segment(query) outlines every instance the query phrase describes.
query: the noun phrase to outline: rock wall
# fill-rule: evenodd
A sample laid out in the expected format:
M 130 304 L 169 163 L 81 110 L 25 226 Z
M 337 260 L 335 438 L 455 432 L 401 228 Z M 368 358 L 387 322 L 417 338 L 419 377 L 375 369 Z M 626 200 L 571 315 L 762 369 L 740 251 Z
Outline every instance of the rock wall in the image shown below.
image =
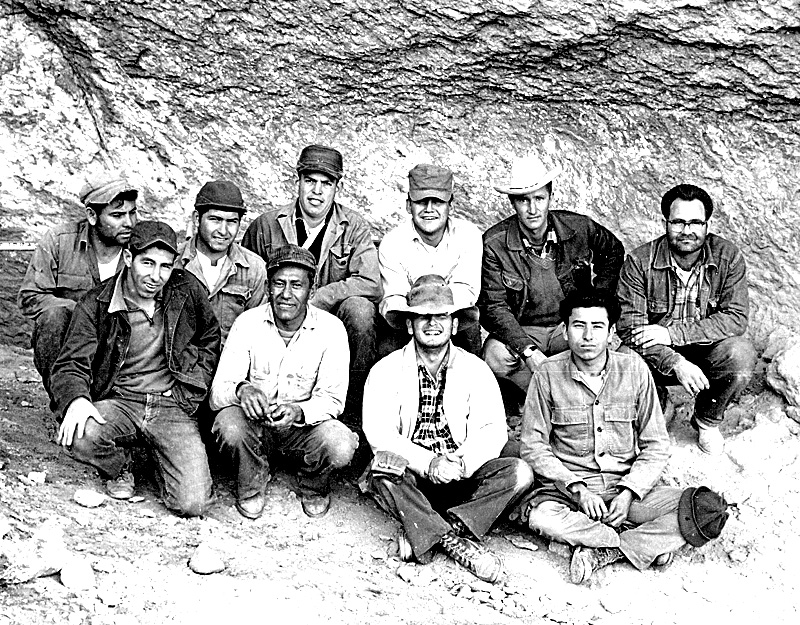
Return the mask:
M 510 212 L 506 199 L 492 190 L 491 180 L 505 174 L 513 155 L 534 151 L 565 169 L 555 188 L 555 206 L 589 214 L 617 232 L 629 249 L 661 233 L 659 198 L 675 182 L 692 182 L 708 188 L 717 205 L 711 229 L 740 244 L 749 261 L 752 305 L 751 332 L 760 344 L 775 327 L 799 328 L 800 290 L 800 178 L 797 173 L 800 131 L 800 7 L 797 0 L 674 0 L 597 2 L 586 0 L 437 0 L 306 0 L 265 2 L 174 0 L 0 0 L 0 240 L 34 242 L 48 226 L 78 212 L 75 195 L 87 173 L 107 167 L 123 170 L 143 187 L 143 214 L 162 216 L 177 226 L 183 224 L 199 186 L 213 176 L 238 181 L 254 215 L 269 204 L 289 200 L 295 185 L 294 162 L 302 145 L 318 141 L 339 147 L 345 156 L 344 202 L 366 213 L 379 234 L 403 220 L 406 171 L 421 161 L 436 161 L 456 172 L 456 213 L 486 227 Z

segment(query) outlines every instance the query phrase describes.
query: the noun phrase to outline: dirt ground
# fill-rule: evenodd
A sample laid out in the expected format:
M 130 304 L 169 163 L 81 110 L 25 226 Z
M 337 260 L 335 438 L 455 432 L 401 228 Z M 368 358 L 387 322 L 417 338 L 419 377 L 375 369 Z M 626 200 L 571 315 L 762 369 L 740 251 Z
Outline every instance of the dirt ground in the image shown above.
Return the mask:
M 187 520 L 173 516 L 159 503 L 154 486 L 138 475 L 137 491 L 145 500 L 135 503 L 108 500 L 95 510 L 79 506 L 72 498 L 78 488 L 103 489 L 93 471 L 77 463 L 51 441 L 55 425 L 28 350 L 0 346 L 0 529 L 3 546 L 27 544 L 38 527 L 59 525 L 68 551 L 92 564 L 97 586 L 80 592 L 68 589 L 58 574 L 0 587 L 0 625 L 57 623 L 102 625 L 235 623 L 244 616 L 261 622 L 406 624 L 495 623 L 635 624 L 640 623 L 798 623 L 800 568 L 800 427 L 784 415 L 784 402 L 756 381 L 725 417 L 726 454 L 717 460 L 699 453 L 687 421 L 687 398 L 674 394 L 678 407 L 668 429 L 675 447 L 664 482 L 681 486 L 707 484 L 738 504 L 721 538 L 700 549 L 683 548 L 668 568 L 638 572 L 624 562 L 604 569 L 588 585 L 574 586 L 568 582 L 568 550 L 503 524 L 491 532 L 486 544 L 504 558 L 508 579 L 496 588 L 483 583 L 441 555 L 427 566 L 401 563 L 395 555 L 397 525 L 344 478 L 336 482 L 331 513 L 316 521 L 303 516 L 291 476 L 279 473 L 268 487 L 268 506 L 263 518 L 251 523 L 235 511 L 230 478 L 217 470 L 215 501 L 207 517 Z M 224 558 L 225 571 L 205 576 L 194 573 L 186 564 L 199 544 L 209 544 Z M 45 483 L 39 483 L 31 472 L 46 472 Z M 0 548 L 0 572 L 5 563 Z

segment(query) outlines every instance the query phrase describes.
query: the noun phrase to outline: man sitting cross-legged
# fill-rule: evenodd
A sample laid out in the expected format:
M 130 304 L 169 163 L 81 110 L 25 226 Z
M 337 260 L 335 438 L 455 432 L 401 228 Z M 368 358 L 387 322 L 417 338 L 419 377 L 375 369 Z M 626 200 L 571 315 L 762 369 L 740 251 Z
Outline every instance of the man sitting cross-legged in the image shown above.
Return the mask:
M 350 463 L 359 438 L 337 419 L 342 412 L 347 391 L 349 354 L 347 335 L 343 323 L 333 315 L 308 304 L 312 293 L 316 262 L 311 252 L 294 244 L 274 250 L 267 266 L 269 303 L 243 312 L 232 325 L 214 380 L 209 404 L 212 410 L 219 410 L 212 428 L 222 450 L 232 455 L 238 472 L 237 508 L 243 516 L 254 520 L 262 514 L 265 503 L 264 490 L 270 475 L 270 452 L 279 452 L 298 468 L 302 507 L 307 516 L 320 517 L 327 513 L 330 505 L 330 473 Z
M 669 440 L 652 378 L 644 361 L 637 354 L 610 351 L 607 344 L 620 310 L 616 299 L 611 292 L 588 289 L 570 293 L 559 306 L 569 350 L 547 359 L 534 371 L 524 407 L 520 454 L 541 481 L 522 509 L 522 519 L 530 528 L 550 538 L 575 546 L 569 571 L 574 584 L 587 580 L 597 568 L 625 558 L 640 570 L 669 561 L 672 553 L 694 537 L 684 529 L 695 515 L 681 521 L 679 511 L 689 505 L 682 489 L 655 485 L 669 458 Z M 725 515 L 723 504 L 717 512 Z
M 533 477 L 529 468 L 518 458 L 497 458 L 507 439 L 503 404 L 495 378 L 485 362 L 452 344 L 451 337 L 463 322 L 476 323 L 474 309 L 457 310 L 451 290 L 441 276 L 427 275 L 418 278 L 407 295 L 405 307 L 390 314 L 406 316 L 406 327 L 413 340 L 380 361 L 371 369 L 364 392 L 363 426 L 366 437 L 376 455 L 361 487 L 375 497 L 381 507 L 401 521 L 405 533 L 399 537 L 401 557 L 427 559 L 429 551 L 436 545 L 484 581 L 496 582 L 502 574 L 502 561 L 475 541 L 484 535 L 500 515 L 530 487 Z

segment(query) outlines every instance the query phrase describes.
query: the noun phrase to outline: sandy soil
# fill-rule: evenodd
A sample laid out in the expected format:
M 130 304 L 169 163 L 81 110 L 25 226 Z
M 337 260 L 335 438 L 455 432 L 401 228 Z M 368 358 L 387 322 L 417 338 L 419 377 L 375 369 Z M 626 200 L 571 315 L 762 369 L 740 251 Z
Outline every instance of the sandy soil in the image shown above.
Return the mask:
M 72 500 L 77 488 L 103 489 L 93 471 L 75 462 L 51 441 L 54 425 L 29 352 L 0 346 L 0 528 L 5 528 L 1 546 L 30 544 L 35 529 L 54 524 L 63 529 L 65 548 L 92 564 L 97 586 L 85 591 L 68 590 L 58 574 L 0 588 L 0 625 L 57 623 L 92 624 L 226 623 L 250 616 L 260 622 L 410 624 L 415 623 L 567 623 L 571 624 L 698 623 L 799 623 L 800 596 L 800 474 L 800 427 L 784 415 L 784 402 L 756 382 L 726 416 L 727 453 L 718 460 L 698 452 L 686 416 L 690 407 L 679 393 L 675 397 L 678 407 L 669 428 L 675 447 L 664 482 L 681 486 L 708 484 L 738 504 L 721 538 L 700 549 L 684 548 L 668 568 L 640 573 L 624 563 L 607 567 L 585 586 L 568 583 L 568 550 L 503 524 L 489 535 L 486 544 L 504 558 L 508 579 L 492 588 L 441 555 L 427 566 L 400 563 L 396 556 L 396 525 L 346 479 L 337 481 L 331 513 L 321 520 L 307 519 L 301 511 L 292 476 L 279 473 L 269 486 L 267 512 L 256 522 L 246 521 L 235 511 L 230 478 L 218 469 L 215 501 L 207 518 L 183 520 L 167 512 L 143 475 L 138 476 L 137 491 L 145 500 L 135 503 L 108 500 L 95 510 L 82 507 Z M 192 572 L 186 563 L 201 542 L 212 546 L 224 559 L 226 570 L 205 577 Z M 47 472 L 44 484 L 28 478 L 29 472 Z M 0 548 L 0 572 L 5 564 Z

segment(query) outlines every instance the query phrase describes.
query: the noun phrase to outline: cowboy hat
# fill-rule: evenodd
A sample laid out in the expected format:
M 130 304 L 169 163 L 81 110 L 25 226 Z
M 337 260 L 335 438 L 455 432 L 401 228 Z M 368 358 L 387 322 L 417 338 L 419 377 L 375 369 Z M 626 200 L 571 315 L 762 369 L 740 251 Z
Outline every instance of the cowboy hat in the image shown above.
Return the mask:
M 510 177 L 495 181 L 494 188 L 501 193 L 511 195 L 524 195 L 542 187 L 556 178 L 562 171 L 559 165 L 549 169 L 537 156 L 530 155 L 515 160 L 512 164 Z
M 405 319 L 413 315 L 428 315 L 449 314 L 458 319 L 460 328 L 469 327 L 478 321 L 478 312 L 476 307 L 462 308 L 454 304 L 452 291 L 443 277 L 433 274 L 428 274 L 420 277 L 415 281 L 407 295 L 405 304 L 396 309 L 387 311 L 385 315 L 386 321 L 393 327 L 397 329 L 405 329 Z

